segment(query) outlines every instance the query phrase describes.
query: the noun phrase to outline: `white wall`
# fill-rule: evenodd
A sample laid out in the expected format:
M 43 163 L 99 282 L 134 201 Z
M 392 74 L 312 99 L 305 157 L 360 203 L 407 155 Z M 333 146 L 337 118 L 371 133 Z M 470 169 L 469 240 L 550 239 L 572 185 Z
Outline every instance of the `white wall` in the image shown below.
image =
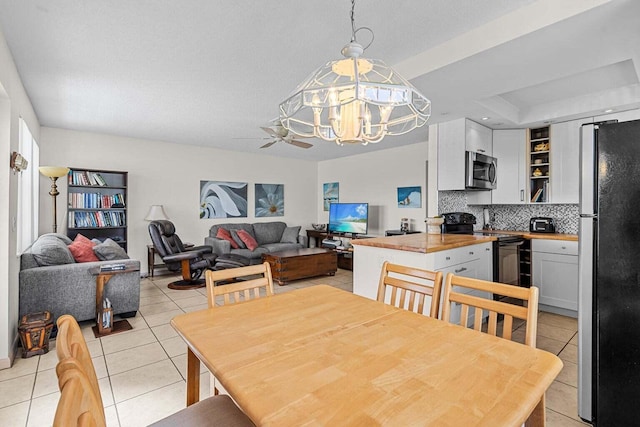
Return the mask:
M 322 196 L 322 183 L 339 182 L 339 202 L 368 202 L 370 208 L 369 235 L 384 235 L 385 230 L 400 229 L 400 220 L 405 217 L 411 219 L 411 230 L 426 231 L 424 221 L 427 210 L 426 203 L 426 164 L 428 157 L 428 142 L 416 144 L 337 159 L 318 162 L 317 206 L 317 223 L 328 223 L 328 212 L 323 211 Z M 422 208 L 399 208 L 397 201 L 397 187 L 422 186 Z M 393 147 L 393 137 L 381 140 L 380 144 L 386 144 Z M 435 182 L 430 187 L 435 189 Z
M 182 240 L 202 245 L 211 225 L 226 222 L 283 221 L 290 225 L 301 225 L 303 232 L 316 220 L 316 200 L 317 163 L 258 154 L 241 153 L 197 146 L 41 127 L 40 164 L 82 168 L 128 171 L 128 252 L 131 257 L 142 261 L 142 270 L 146 273 L 147 245 L 150 241 L 145 217 L 151 204 L 162 204 Z M 199 219 L 199 185 L 201 180 L 248 182 L 249 218 L 225 219 Z M 285 198 L 285 216 L 254 219 L 254 183 L 284 184 Z M 44 178 L 41 182 L 40 207 L 40 233 L 50 232 L 52 224 L 51 216 L 52 202 L 48 193 L 51 183 Z M 66 234 L 67 202 L 67 183 L 61 178 L 58 182 L 58 231 Z
M 0 31 L 0 151 L 3 165 L 0 169 L 0 302 L 0 369 L 9 367 L 13 358 L 17 343 L 18 307 L 18 287 L 19 259 L 16 254 L 17 232 L 14 226 L 17 213 L 17 191 L 20 174 L 14 173 L 9 169 L 9 159 L 12 151 L 18 151 L 19 141 L 19 118 L 23 117 L 37 141 L 39 137 L 39 124 L 24 88 L 9 49 L 2 33 Z

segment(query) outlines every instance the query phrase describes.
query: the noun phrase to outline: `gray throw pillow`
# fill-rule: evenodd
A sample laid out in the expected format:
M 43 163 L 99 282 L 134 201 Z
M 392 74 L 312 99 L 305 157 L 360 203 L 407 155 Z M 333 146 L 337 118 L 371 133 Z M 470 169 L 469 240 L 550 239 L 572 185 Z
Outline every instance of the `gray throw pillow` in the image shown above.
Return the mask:
M 295 227 L 287 227 L 284 231 L 280 241 L 282 243 L 298 243 L 298 236 L 301 228 L 302 227 L 299 226 Z
M 40 238 L 47 236 L 48 237 L 54 237 L 60 240 L 67 245 L 71 244 L 72 243 L 72 239 L 65 235 L 60 233 L 46 233 L 42 235 L 41 234 Z
M 235 241 L 239 248 L 244 249 L 246 248 L 246 244 L 241 240 L 237 233 L 237 230 L 233 229 L 229 229 L 230 233 L 233 240 Z
M 68 248 L 64 240 L 54 235 L 50 234 L 48 235 L 44 235 L 38 238 L 31 247 L 31 253 L 39 266 L 48 266 L 61 265 L 75 263 L 75 259 Z
M 106 261 L 124 259 L 129 259 L 129 257 L 122 247 L 117 243 L 111 239 L 107 238 L 103 243 L 98 244 L 93 247 L 93 250 L 99 260 Z

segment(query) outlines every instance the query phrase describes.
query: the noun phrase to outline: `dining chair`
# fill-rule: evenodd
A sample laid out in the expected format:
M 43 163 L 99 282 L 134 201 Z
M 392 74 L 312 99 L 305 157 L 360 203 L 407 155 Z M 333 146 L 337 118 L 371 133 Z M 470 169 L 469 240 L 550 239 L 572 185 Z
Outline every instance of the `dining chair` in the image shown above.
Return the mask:
M 424 314 L 434 318 L 438 318 L 443 277 L 443 273 L 390 263 L 385 261 L 382 268 L 378 289 L 377 300 L 381 302 L 386 302 L 391 305 L 421 314 Z M 425 302 L 427 295 L 431 300 L 427 314 L 425 312 Z
M 58 319 L 58 333 L 56 341 L 57 354 L 59 361 L 56 368 L 61 394 L 54 420 L 54 427 L 91 426 L 101 427 L 107 425 L 100 391 L 94 367 L 85 341 L 79 326 L 72 316 L 64 315 Z M 240 410 L 229 396 L 220 395 L 210 397 L 187 407 L 151 425 L 155 427 L 166 427 L 178 425 L 182 427 L 189 426 L 255 426 L 249 418 Z
M 260 291 L 263 290 L 267 296 L 273 295 L 274 293 L 270 264 L 266 262 L 260 264 L 243 267 L 219 270 L 208 270 L 205 274 L 208 304 L 210 308 L 215 307 L 216 296 L 223 296 L 223 303 L 224 305 L 260 297 Z
M 442 320 L 452 323 L 457 323 L 466 328 L 470 308 L 475 308 L 473 329 L 482 331 L 483 310 L 489 313 L 486 332 L 498 337 L 498 330 L 497 323 L 499 314 L 503 315 L 502 338 L 510 340 L 512 336 L 513 318 L 521 319 L 526 321 L 525 344 L 535 348 L 536 342 L 538 307 L 538 288 L 534 286 L 527 288 L 459 276 L 448 273 L 445 281 L 442 314 Z M 503 301 L 484 298 L 463 292 L 464 289 L 487 292 L 496 295 L 524 301 L 525 306 L 518 305 Z M 461 304 L 460 319 L 452 319 L 451 304 Z

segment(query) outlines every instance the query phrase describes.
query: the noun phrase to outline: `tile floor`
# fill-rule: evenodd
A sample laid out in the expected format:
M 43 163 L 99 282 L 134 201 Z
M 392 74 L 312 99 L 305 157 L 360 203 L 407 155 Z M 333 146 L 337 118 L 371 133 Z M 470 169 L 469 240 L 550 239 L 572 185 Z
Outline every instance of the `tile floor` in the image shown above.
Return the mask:
M 186 347 L 169 324 L 170 319 L 177 314 L 206 308 L 207 304 L 205 290 L 177 291 L 166 288 L 166 284 L 174 279 L 170 275 L 152 279 L 143 279 L 141 283 L 141 307 L 138 315 L 130 321 L 134 330 L 95 340 L 91 331 L 92 322 L 81 323 L 98 374 L 108 425 L 124 427 L 145 426 L 184 407 L 185 390 Z M 48 354 L 24 359 L 18 358 L 11 369 L 0 370 L 0 426 L 51 426 L 59 396 L 55 367 L 57 362 L 54 339 L 50 344 L 51 350 Z M 547 426 L 583 426 L 577 415 L 577 335 L 577 320 L 541 312 L 538 327 L 538 347 L 559 355 L 565 366 L 547 393 Z M 352 291 L 352 274 L 345 270 L 339 270 L 334 277 L 322 277 L 294 282 L 286 286 L 275 286 L 276 294 L 302 287 L 325 283 L 348 291 Z M 201 396 L 209 396 L 209 374 L 202 365 Z M 514 333 L 514 339 L 523 339 L 523 332 L 518 328 Z

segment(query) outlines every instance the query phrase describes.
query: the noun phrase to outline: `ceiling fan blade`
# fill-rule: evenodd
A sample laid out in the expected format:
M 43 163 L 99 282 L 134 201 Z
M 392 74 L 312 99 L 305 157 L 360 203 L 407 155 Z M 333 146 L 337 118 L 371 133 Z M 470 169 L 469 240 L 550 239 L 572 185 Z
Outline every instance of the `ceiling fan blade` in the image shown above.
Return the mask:
M 270 135 L 276 137 L 278 137 L 279 136 L 276 131 L 275 132 L 272 128 L 266 127 L 261 127 L 261 129 L 262 129 Z
M 266 144 L 265 144 L 259 148 L 267 148 L 271 146 L 277 142 L 278 141 L 274 140 L 270 142 Z
M 296 140 L 291 140 L 289 141 L 285 141 L 288 142 L 288 143 L 298 147 L 307 149 L 313 146 L 312 144 Z

